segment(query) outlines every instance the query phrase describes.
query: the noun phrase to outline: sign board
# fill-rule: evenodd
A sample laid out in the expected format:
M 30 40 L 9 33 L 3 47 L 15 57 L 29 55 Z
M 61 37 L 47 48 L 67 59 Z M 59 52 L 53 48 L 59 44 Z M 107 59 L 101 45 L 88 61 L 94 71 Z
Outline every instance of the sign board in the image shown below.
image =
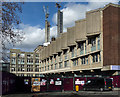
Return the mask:
M 41 86 L 45 86 L 46 85 L 46 81 L 47 80 L 43 79 L 42 80 L 40 83 Z
M 79 84 L 84 85 L 85 83 L 85 81 L 83 80 L 79 82 L 81 83 Z
M 62 81 L 55 81 L 55 85 L 62 85 Z
M 79 79 L 76 79 L 75 84 L 78 85 L 84 85 L 85 83 L 85 81 L 83 80 L 80 81 Z
M 52 79 L 50 79 L 50 84 L 54 84 L 54 80 Z
M 111 70 L 120 70 L 120 66 L 118 65 L 111 65 Z
M 40 91 L 40 78 L 32 78 L 32 90 L 33 92 L 37 92 Z
M 76 79 L 75 83 L 76 85 L 80 85 L 80 83 L 79 79 Z

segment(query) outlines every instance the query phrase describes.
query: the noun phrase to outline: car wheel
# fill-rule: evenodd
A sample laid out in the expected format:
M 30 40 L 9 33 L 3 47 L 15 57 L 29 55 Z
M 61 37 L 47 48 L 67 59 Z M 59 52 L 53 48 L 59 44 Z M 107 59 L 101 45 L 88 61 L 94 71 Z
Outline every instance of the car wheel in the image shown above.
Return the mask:
M 100 88 L 101 93 L 104 89 L 102 88 Z

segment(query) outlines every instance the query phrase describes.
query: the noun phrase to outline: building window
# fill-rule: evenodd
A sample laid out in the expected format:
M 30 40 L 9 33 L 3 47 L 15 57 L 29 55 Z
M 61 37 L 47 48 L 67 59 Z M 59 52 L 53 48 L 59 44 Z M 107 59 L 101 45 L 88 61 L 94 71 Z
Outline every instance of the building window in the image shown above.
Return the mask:
M 39 54 L 35 54 L 35 57 L 39 57 Z
M 88 56 L 86 57 L 82 57 L 81 60 L 81 64 L 88 64 Z
M 46 70 L 46 65 L 45 67 L 45 72 Z
M 68 61 L 65 61 L 64 63 L 64 67 L 68 67 Z
M 78 44 L 78 46 L 80 49 L 80 55 L 84 54 L 84 42 L 82 42 Z
M 27 53 L 27 57 L 30 57 L 32 55 L 28 54 Z
M 39 72 L 39 68 L 35 68 L 35 72 Z
M 47 61 L 48 63 L 49 66 L 49 60 Z
M 39 64 L 39 59 L 35 59 L 35 63 L 38 64 Z
M 67 50 L 64 50 L 64 59 L 67 60 Z
M 12 57 L 16 57 L 16 53 L 12 53 Z
M 59 63 L 59 68 L 62 68 L 62 63 L 63 62 Z
M 24 76 L 24 74 L 21 74 L 21 76 Z
M 55 64 L 56 62 L 56 57 L 55 59 Z
M 12 60 L 12 64 L 16 64 L 16 59 L 14 58 L 12 58 L 11 62 Z
M 51 56 L 50 61 L 51 59 L 51 65 L 53 62 L 53 58 Z
M 88 57 L 86 57 L 86 64 L 88 64 Z
M 48 65 L 48 69 L 49 71 L 49 67 Z
M 60 63 L 62 60 L 62 54 L 60 54 L 59 59 Z
M 82 58 L 81 59 L 81 64 L 85 64 L 85 57 L 84 57 Z
M 96 53 L 92 55 L 92 61 L 93 63 L 98 62 L 102 61 L 101 60 L 101 58 L 100 53 Z
M 27 64 L 33 64 L 33 59 L 31 58 L 27 58 Z
M 21 59 L 21 64 L 24 64 L 24 58 Z
M 100 50 L 100 36 L 99 34 L 97 42 L 98 46 L 98 50 Z
M 99 54 L 99 62 L 101 62 L 101 54 Z
M 71 47 L 72 57 L 74 57 L 74 47 Z
M 20 55 L 21 58 L 25 57 L 25 55 L 26 54 L 22 53 Z
M 27 57 L 33 57 L 33 54 L 27 54 Z
M 88 43 L 91 44 L 91 51 L 95 51 L 96 49 L 96 37 L 93 37 L 88 39 Z
M 53 65 L 51 65 L 51 70 L 53 70 Z
M 11 68 L 11 71 L 15 71 L 15 68 Z
M 91 41 L 92 47 L 95 46 L 96 46 L 96 37 L 92 38 Z
M 84 42 L 80 42 L 82 43 L 79 43 L 79 47 L 81 51 L 84 50 Z
M 73 60 L 73 66 L 77 66 L 78 64 L 78 60 L 76 59 L 77 60 Z
M 55 69 L 57 69 L 57 64 L 55 64 Z

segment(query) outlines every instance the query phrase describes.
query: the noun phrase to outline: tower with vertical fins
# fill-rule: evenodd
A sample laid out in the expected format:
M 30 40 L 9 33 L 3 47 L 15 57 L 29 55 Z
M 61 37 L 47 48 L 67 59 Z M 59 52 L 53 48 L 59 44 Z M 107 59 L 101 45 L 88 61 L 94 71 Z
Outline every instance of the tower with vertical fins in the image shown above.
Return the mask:
M 63 13 L 64 12 L 60 11 L 60 6 L 61 8 L 60 4 L 56 3 L 56 7 L 58 7 L 57 18 L 57 37 L 59 37 L 62 32 L 63 34 Z
M 47 5 L 47 9 L 46 11 L 45 6 L 43 6 L 44 11 L 45 15 L 45 43 L 50 42 L 50 23 L 47 19 L 49 15 L 48 11 L 48 7 Z

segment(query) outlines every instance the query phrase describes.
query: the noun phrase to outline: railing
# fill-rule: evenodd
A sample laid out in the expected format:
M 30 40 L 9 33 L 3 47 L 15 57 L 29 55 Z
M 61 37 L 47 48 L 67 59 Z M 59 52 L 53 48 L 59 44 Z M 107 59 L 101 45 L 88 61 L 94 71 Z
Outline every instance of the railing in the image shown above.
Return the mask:
M 26 64 L 23 62 L 21 62 L 21 64 Z
M 80 50 L 80 55 L 84 54 L 84 50 Z
M 65 55 L 65 60 L 67 60 L 67 55 Z
M 96 46 L 92 46 L 91 49 L 91 51 L 96 51 Z
M 32 63 L 28 63 L 27 61 L 27 64 L 34 64 Z
M 16 64 L 16 62 L 11 62 L 12 64 Z
M 74 57 L 74 52 L 72 52 L 72 57 Z
M 99 46 L 98 44 L 97 49 L 100 50 L 100 45 Z
M 34 64 L 38 64 L 40 63 L 36 63 Z

